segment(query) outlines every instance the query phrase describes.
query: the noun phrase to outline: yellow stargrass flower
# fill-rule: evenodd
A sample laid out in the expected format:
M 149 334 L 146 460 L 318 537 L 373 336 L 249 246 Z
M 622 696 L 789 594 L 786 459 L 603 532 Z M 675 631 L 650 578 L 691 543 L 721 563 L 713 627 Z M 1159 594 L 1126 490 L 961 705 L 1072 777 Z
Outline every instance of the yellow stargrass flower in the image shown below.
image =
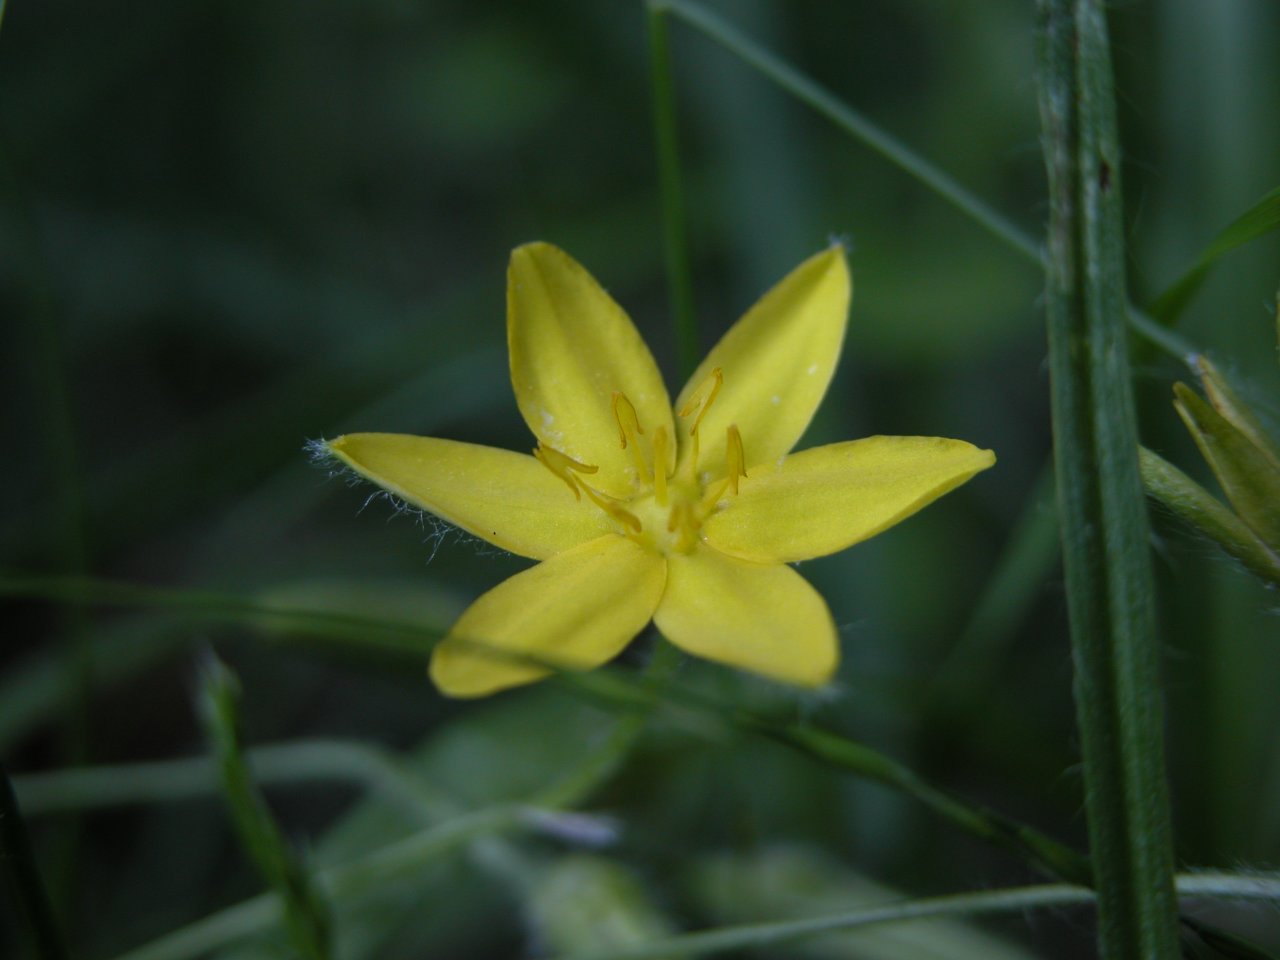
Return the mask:
M 538 442 L 532 456 L 449 440 L 377 433 L 344 435 L 327 445 L 334 456 L 388 492 L 506 550 L 541 562 L 480 596 L 432 653 L 430 677 L 446 695 L 476 697 L 541 678 L 557 667 L 586 670 L 610 660 L 652 620 L 667 639 L 687 652 L 792 684 L 816 687 L 833 677 L 839 654 L 835 628 L 825 601 L 788 563 L 833 553 L 885 530 L 994 463 L 994 455 L 963 441 L 923 437 L 872 437 L 790 453 L 828 388 L 844 337 L 851 285 L 842 249 L 834 246 L 802 263 L 750 309 L 709 354 L 672 405 L 654 360 L 629 317 L 579 263 L 552 245 L 534 242 L 513 251 L 508 274 L 508 338 L 511 378 L 520 411 Z

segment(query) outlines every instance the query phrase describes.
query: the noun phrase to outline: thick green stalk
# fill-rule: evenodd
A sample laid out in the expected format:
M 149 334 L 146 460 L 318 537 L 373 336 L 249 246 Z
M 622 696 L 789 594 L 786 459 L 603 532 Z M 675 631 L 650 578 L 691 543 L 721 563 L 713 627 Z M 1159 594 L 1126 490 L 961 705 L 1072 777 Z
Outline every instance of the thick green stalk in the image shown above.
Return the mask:
M 1043 27 L 1040 101 L 1051 208 L 1047 263 L 1047 307 L 1058 498 L 1075 670 L 1075 695 L 1082 746 L 1091 853 L 1099 899 L 1099 942 L 1102 956 L 1111 960 L 1153 960 L 1178 956 L 1171 827 L 1164 759 L 1161 688 L 1155 635 L 1153 587 L 1125 331 L 1124 241 L 1114 94 L 1106 24 L 1099 0 L 1039 0 Z
M 652 0 L 647 8 L 654 125 L 662 206 L 665 261 L 681 377 L 687 379 L 695 371 L 701 355 L 694 304 L 679 155 L 676 109 L 671 65 L 666 4 Z

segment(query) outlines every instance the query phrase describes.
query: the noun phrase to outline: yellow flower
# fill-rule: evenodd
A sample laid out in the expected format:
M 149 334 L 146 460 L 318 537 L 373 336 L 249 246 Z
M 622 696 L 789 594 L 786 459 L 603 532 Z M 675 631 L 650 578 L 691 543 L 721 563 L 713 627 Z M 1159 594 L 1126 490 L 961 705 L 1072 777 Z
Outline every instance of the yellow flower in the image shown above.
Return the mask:
M 512 382 L 520 411 L 538 441 L 532 456 L 444 439 L 374 433 L 345 435 L 327 445 L 340 460 L 390 493 L 506 550 L 541 562 L 480 596 L 432 653 L 430 676 L 444 694 L 477 697 L 542 678 L 554 667 L 586 670 L 610 660 L 652 620 L 670 642 L 690 653 L 790 683 L 812 687 L 830 680 L 839 662 L 836 631 L 825 601 L 788 563 L 836 552 L 894 525 L 995 462 L 993 454 L 962 441 L 922 437 L 872 437 L 789 453 L 808 425 L 831 380 L 846 326 L 851 284 L 842 249 L 833 247 L 801 264 L 749 310 L 708 355 L 672 406 L 654 360 L 629 318 L 581 265 L 554 246 L 537 242 L 514 250 L 508 273 L 508 340 Z

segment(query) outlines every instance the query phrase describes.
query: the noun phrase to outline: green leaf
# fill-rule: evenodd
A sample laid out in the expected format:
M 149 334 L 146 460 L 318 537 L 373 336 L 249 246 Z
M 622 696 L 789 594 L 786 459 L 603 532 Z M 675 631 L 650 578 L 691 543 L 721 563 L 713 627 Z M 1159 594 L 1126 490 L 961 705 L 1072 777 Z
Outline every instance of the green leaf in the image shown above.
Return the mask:
M 1197 483 L 1176 467 L 1146 448 L 1140 448 L 1139 454 L 1142 477 L 1148 494 L 1201 534 L 1214 541 L 1255 575 L 1267 582 L 1280 586 L 1280 558 L 1263 544 L 1248 526 Z
M 1165 326 L 1172 326 L 1196 294 L 1218 259 L 1228 252 L 1263 235 L 1280 226 L 1280 186 L 1261 198 L 1257 203 L 1218 234 L 1193 265 L 1181 277 L 1154 300 L 1148 309 L 1149 314 Z
M 1270 459 L 1276 470 L 1280 472 L 1280 451 L 1248 404 L 1244 403 L 1230 386 L 1228 381 L 1206 357 L 1198 356 L 1191 362 L 1200 378 L 1208 399 L 1216 411 L 1229 421 L 1249 439 L 1264 455 Z
M 1256 446 L 1249 437 L 1190 388 L 1180 382 L 1174 384 L 1175 406 L 1236 512 L 1263 542 L 1273 548 L 1280 546 L 1280 470 L 1267 454 Z

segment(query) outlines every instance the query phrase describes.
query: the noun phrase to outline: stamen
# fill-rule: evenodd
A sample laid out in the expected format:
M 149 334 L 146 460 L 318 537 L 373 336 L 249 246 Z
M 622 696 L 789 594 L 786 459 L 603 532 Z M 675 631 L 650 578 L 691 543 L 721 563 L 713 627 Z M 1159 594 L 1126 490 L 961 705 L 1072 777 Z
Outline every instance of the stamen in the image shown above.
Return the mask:
M 540 443 L 533 451 L 533 455 L 556 476 L 567 484 L 577 500 L 581 499 L 579 483 L 571 472 L 593 474 L 598 471 L 598 466 L 583 464 L 553 448 L 545 447 Z
M 650 478 L 649 468 L 637 439 L 637 435 L 642 435 L 644 431 L 640 424 L 634 407 L 622 392 L 614 392 L 612 396 L 612 411 L 619 430 L 620 444 L 623 449 L 630 449 L 632 458 L 642 482 L 649 482 Z
M 728 483 L 734 494 L 738 494 L 738 480 L 747 476 L 745 468 L 745 455 L 740 433 L 736 425 L 730 425 L 727 429 L 726 456 L 726 463 Z
M 745 468 L 745 455 L 739 430 L 734 424 L 727 428 L 726 449 L 726 476 L 713 488 L 706 490 L 700 502 L 700 509 L 705 513 L 712 511 L 717 503 L 728 493 L 738 495 L 739 479 L 747 476 Z
M 617 522 L 630 528 L 634 533 L 638 534 L 642 532 L 643 526 L 638 517 L 623 508 L 616 502 L 596 492 L 586 485 L 582 483 L 581 488 L 588 498 Z
M 634 407 L 626 396 L 620 390 L 612 393 L 612 410 L 619 427 L 620 445 L 625 449 L 628 445 L 628 438 L 644 432 L 640 424 Z
M 697 415 L 690 429 L 691 436 L 696 436 L 701 420 L 716 398 L 721 388 L 723 381 L 723 374 L 721 368 L 717 367 L 700 383 L 679 412 L 680 418 L 686 418 L 697 411 Z
M 669 438 L 664 426 L 660 426 L 655 429 L 652 440 L 653 464 L 653 479 L 655 499 L 660 506 L 665 506 L 667 502 L 667 462 Z

